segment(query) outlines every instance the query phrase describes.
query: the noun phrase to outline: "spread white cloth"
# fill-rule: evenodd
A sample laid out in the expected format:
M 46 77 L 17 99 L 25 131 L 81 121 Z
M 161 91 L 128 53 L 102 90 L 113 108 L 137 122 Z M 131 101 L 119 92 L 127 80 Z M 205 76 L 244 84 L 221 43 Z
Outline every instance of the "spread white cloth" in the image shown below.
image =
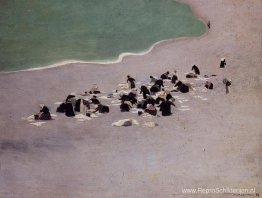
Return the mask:
M 116 122 L 112 123 L 112 126 L 118 126 L 116 127 L 124 126 L 139 125 L 138 121 L 133 119 L 122 119 L 124 120 L 120 120 Z

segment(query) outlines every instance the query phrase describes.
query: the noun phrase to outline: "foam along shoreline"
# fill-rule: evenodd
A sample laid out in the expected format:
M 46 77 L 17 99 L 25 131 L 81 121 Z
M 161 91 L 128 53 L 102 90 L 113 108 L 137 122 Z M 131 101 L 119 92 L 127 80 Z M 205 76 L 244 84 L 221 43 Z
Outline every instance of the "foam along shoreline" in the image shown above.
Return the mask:
M 57 63 L 45 66 L 41 66 L 32 68 L 25 69 L 14 71 L 0 71 L 0 74 L 5 74 L 21 72 L 36 71 L 42 70 L 59 67 L 65 66 L 69 64 L 74 64 L 78 63 L 83 64 L 96 64 L 105 65 L 112 64 L 121 63 L 124 58 L 128 56 L 142 56 L 147 54 L 151 52 L 157 45 L 167 42 L 172 42 L 176 41 L 194 39 L 201 38 L 207 35 L 208 31 L 206 29 L 205 33 L 199 36 L 193 37 L 182 37 L 171 39 L 162 40 L 155 43 L 151 46 L 148 50 L 135 53 L 136 52 L 124 52 L 119 55 L 117 59 L 113 60 L 104 60 L 92 61 L 72 60 L 67 60 L 61 61 Z

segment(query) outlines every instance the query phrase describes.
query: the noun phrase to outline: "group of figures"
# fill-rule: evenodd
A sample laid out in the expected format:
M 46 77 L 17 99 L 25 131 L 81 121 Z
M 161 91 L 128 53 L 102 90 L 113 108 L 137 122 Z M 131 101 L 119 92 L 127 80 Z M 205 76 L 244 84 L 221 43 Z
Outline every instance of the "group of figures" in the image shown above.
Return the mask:
M 140 91 L 138 92 L 136 81 L 136 79 L 127 74 L 127 83 L 129 92 L 121 93 L 117 90 L 113 93 L 108 94 L 106 98 L 114 98 L 117 94 L 117 98 L 120 102 L 120 112 L 129 112 L 133 108 L 138 109 L 138 114 L 139 116 L 145 113 L 154 116 L 159 116 L 158 111 L 161 112 L 161 116 L 170 116 L 172 113 L 171 107 L 176 107 L 175 103 L 175 99 L 172 93 L 175 92 L 187 93 L 191 90 L 194 90 L 190 83 L 183 82 L 178 79 L 176 69 L 172 74 L 168 71 L 158 76 L 160 77 L 149 76 L 148 83 L 140 85 Z M 64 101 L 58 106 L 56 112 L 63 113 L 68 117 L 74 117 L 78 113 L 91 117 L 94 113 L 98 112 L 102 114 L 110 112 L 109 106 L 101 103 L 97 96 L 102 93 L 96 85 L 94 85 L 89 92 L 86 91 L 80 94 L 76 94 L 72 93 L 68 95 Z M 39 113 L 35 115 L 35 120 L 48 120 L 52 119 L 48 107 L 41 105 L 41 109 Z M 192 72 L 186 74 L 186 78 L 198 78 L 200 71 L 196 65 L 192 65 Z M 229 93 L 229 86 L 231 85 L 231 81 L 227 79 L 223 79 L 226 89 L 226 93 Z M 215 85 L 210 81 L 206 81 L 204 86 L 211 91 Z M 220 68 L 224 68 L 226 64 L 225 58 L 222 58 L 220 64 Z M 172 83 L 172 89 L 165 89 L 165 83 Z M 137 96 L 142 95 L 142 98 Z

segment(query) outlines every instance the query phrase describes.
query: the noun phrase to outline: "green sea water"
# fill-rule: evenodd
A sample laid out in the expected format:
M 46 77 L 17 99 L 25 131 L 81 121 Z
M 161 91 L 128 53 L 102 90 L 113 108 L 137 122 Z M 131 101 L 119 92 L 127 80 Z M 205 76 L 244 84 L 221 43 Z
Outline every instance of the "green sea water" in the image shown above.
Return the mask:
M 138 52 L 146 50 L 155 43 L 161 40 L 187 36 L 186 37 L 198 36 L 204 33 L 206 29 L 205 24 L 196 17 L 188 5 L 180 3 L 174 0 L 0 0 L 0 71 L 11 71 L 44 66 L 56 63 L 65 60 L 99 61 L 116 59 L 123 52 Z

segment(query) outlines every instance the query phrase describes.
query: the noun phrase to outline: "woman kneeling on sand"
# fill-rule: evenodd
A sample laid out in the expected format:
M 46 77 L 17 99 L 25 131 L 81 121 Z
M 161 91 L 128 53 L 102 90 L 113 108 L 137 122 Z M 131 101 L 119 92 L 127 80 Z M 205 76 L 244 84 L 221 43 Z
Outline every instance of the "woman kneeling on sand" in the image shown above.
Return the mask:
M 177 107 L 175 105 L 175 104 L 168 100 L 163 102 L 157 107 L 160 107 L 160 111 L 162 112 L 162 116 L 168 116 L 172 114 L 171 110 L 171 106 Z
M 188 83 L 183 83 L 180 81 L 176 83 L 175 87 L 177 87 L 177 90 L 174 91 L 179 91 L 183 93 L 185 93 L 189 92 L 189 88 L 193 90 L 192 86 Z
M 145 112 L 151 115 L 156 116 L 157 115 L 157 111 L 156 107 L 152 104 L 147 104 L 147 106 L 145 110 Z
M 41 104 L 40 106 L 41 108 L 40 112 L 38 114 L 34 115 L 35 120 L 51 120 L 52 118 L 51 119 L 51 115 L 49 111 L 49 110 L 45 105 Z

